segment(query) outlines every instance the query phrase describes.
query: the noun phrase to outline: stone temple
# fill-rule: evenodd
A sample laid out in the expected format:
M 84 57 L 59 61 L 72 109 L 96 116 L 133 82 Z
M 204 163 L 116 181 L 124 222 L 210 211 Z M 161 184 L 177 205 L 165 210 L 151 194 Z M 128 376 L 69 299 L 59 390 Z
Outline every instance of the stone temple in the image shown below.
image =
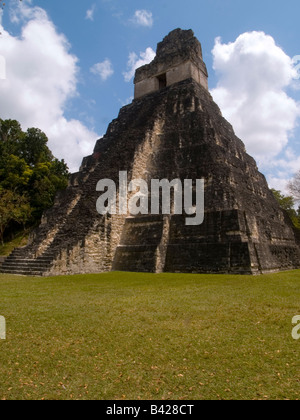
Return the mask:
M 295 231 L 288 217 L 280 208 L 268 186 L 264 176 L 259 172 L 254 159 L 247 154 L 243 143 L 235 134 L 232 127 L 222 116 L 219 108 L 213 100 L 208 90 L 206 66 L 203 61 L 201 45 L 191 30 L 186 31 L 178 29 L 169 34 L 157 47 L 157 54 L 152 63 L 137 69 L 135 79 L 135 97 L 132 103 L 122 108 L 117 119 L 111 122 L 104 137 L 97 141 L 93 155 L 84 158 L 79 172 L 72 175 L 67 190 L 57 195 L 54 206 L 44 214 L 41 224 L 32 234 L 28 246 L 15 250 L 2 265 L 2 272 L 21 274 L 44 275 L 56 275 L 80 273 L 96 273 L 110 271 L 216 273 L 254 274 L 300 268 L 300 257 L 299 236 Z M 95 208 L 99 193 L 95 190 L 100 179 L 112 179 L 118 185 L 120 171 L 128 171 L 128 180 L 143 179 L 149 183 L 151 179 L 205 179 L 205 221 L 199 226 L 186 226 L 185 215 L 171 214 L 146 215 L 114 214 L 100 215 Z

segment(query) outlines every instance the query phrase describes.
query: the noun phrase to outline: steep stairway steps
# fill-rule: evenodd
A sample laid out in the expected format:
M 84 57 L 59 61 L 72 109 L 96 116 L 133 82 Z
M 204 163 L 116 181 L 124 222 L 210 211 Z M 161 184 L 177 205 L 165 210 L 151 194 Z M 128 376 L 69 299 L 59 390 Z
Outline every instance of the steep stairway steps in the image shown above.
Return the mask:
M 55 256 L 47 252 L 39 257 L 35 258 L 33 256 L 29 257 L 26 254 L 25 249 L 17 248 L 12 253 L 4 262 L 0 268 L 0 273 L 7 274 L 13 274 L 31 276 L 42 276 L 49 271 L 52 265 Z

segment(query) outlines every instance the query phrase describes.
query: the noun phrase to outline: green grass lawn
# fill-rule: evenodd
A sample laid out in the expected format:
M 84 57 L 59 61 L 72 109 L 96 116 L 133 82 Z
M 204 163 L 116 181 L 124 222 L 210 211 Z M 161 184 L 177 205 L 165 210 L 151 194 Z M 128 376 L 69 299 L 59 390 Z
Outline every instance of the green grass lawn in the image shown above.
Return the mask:
M 255 277 L 245 276 L 113 273 L 50 278 L 30 278 L 0 275 L 0 314 L 7 319 L 7 339 L 0 341 L 0 399 L 197 399 L 298 399 L 300 395 L 300 342 L 292 339 L 292 318 L 300 313 L 300 271 Z

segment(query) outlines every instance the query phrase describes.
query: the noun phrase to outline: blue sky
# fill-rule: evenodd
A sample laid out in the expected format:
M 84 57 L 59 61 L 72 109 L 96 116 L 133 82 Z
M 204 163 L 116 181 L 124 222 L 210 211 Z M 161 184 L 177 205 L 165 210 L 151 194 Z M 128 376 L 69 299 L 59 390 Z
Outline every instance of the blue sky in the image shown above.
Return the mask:
M 73 172 L 77 169 L 83 156 L 92 152 L 96 139 L 105 133 L 109 122 L 117 117 L 120 107 L 131 101 L 133 94 L 133 80 L 124 74 L 134 70 L 135 63 L 149 60 L 157 45 L 174 28 L 193 29 L 202 46 L 204 60 L 208 69 L 210 90 L 225 116 L 231 122 L 250 153 L 257 159 L 260 169 L 266 176 L 271 186 L 284 191 L 287 180 L 300 168 L 300 110 L 300 93 L 297 69 L 298 59 L 300 64 L 300 5 L 299 0 L 255 0 L 251 1 L 235 0 L 126 0 L 90 0 L 82 2 L 71 0 L 24 0 L 21 4 L 16 0 L 7 0 L 6 5 L 0 16 L 0 55 L 6 59 L 6 73 L 0 82 L 0 118 L 17 118 L 24 128 L 36 126 L 44 130 L 49 138 L 50 146 L 57 156 L 66 160 Z

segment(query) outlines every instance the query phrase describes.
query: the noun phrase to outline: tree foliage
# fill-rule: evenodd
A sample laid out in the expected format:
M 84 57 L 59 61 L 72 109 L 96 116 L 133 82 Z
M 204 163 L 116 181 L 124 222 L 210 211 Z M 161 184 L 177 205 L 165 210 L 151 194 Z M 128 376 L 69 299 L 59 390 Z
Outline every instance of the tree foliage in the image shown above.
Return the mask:
M 289 183 L 288 186 L 290 192 L 296 201 L 300 201 L 300 170 Z
M 31 128 L 23 132 L 19 123 L 14 120 L 0 120 L 0 232 L 0 241 L 3 241 L 4 233 L 16 224 L 22 226 L 35 224 L 40 218 L 44 210 L 53 205 L 55 195 L 57 191 L 66 188 L 69 174 L 67 166 L 63 160 L 59 160 L 54 157 L 47 145 L 48 140 L 46 135 L 40 130 L 36 128 Z
M 20 195 L 11 191 L 0 188 L 0 241 L 3 246 L 4 234 L 5 231 L 12 221 L 16 222 L 24 227 L 31 217 L 32 211 L 28 198 Z
M 280 191 L 273 189 L 272 190 L 272 191 L 275 197 L 280 205 L 281 208 L 287 212 L 293 223 L 295 227 L 300 228 L 300 209 L 299 207 L 298 212 L 295 208 L 295 200 L 293 196 L 287 196 L 283 195 Z

